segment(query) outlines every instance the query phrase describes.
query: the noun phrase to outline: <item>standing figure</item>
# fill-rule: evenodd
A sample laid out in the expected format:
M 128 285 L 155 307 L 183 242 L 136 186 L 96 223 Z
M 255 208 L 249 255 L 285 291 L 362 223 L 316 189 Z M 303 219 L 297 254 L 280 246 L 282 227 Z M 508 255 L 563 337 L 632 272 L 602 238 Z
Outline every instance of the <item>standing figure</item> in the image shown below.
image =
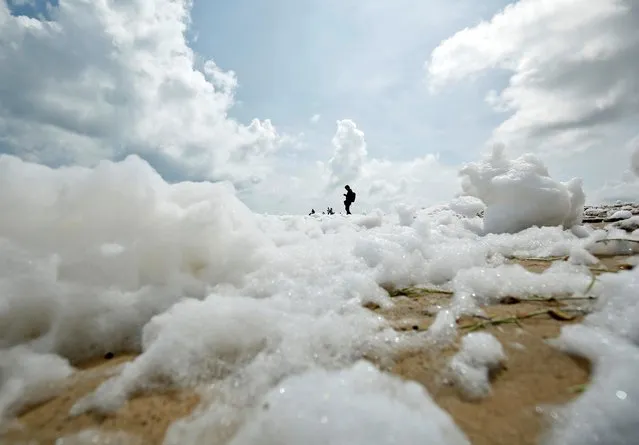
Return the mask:
M 345 188 L 347 191 L 346 195 L 344 193 L 345 199 L 344 203 L 346 212 L 349 216 L 351 214 L 350 209 L 351 203 L 355 202 L 356 196 L 355 192 L 353 192 L 349 185 L 346 185 Z

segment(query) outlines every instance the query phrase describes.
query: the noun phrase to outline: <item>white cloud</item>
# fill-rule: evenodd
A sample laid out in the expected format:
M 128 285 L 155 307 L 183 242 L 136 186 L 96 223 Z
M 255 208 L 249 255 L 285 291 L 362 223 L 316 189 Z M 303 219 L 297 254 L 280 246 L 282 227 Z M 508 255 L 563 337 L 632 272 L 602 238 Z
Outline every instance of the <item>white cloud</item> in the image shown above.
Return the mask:
M 277 166 L 278 174 L 269 176 L 263 183 L 259 194 L 248 191 L 240 195 L 250 207 L 258 211 L 271 212 L 275 209 L 279 213 L 304 213 L 313 208 L 318 212 L 330 206 L 337 212 L 343 211 L 343 186 L 348 183 L 358 195 L 352 211 L 356 213 L 367 212 L 377 208 L 391 212 L 399 203 L 420 207 L 425 207 L 448 200 L 461 191 L 461 181 L 456 168 L 442 164 L 437 155 L 429 154 L 408 161 L 395 161 L 369 157 L 364 132 L 350 119 L 337 121 L 337 129 L 333 139 L 334 155 L 326 162 L 301 164 L 294 159 L 279 159 Z
M 629 160 L 627 169 L 622 172 L 619 179 L 606 181 L 604 185 L 593 193 L 593 197 L 590 201 L 593 203 L 604 202 L 615 202 L 619 200 L 626 202 L 637 202 L 639 199 L 639 136 L 627 144 L 624 158 Z
M 427 207 L 437 203 L 445 202 L 461 191 L 457 168 L 447 166 L 441 163 L 436 155 L 429 154 L 409 161 L 394 162 L 382 159 L 372 159 L 364 166 L 362 178 L 359 182 L 360 194 L 369 198 L 371 202 L 363 205 L 389 210 L 401 203 L 422 207 Z
M 639 198 L 639 181 L 637 178 L 625 173 L 620 180 L 614 181 L 608 181 L 598 190 L 593 194 L 593 198 L 589 202 L 594 204 L 601 203 L 613 203 L 617 201 L 628 202 L 636 202 Z
M 627 133 L 629 127 L 639 116 L 639 19 L 638 0 L 521 0 L 508 6 L 489 21 L 461 31 L 443 42 L 432 52 L 428 67 L 428 78 L 434 91 L 449 83 L 476 76 L 487 70 L 498 69 L 512 73 L 508 84 L 501 92 L 490 92 L 486 100 L 497 109 L 512 113 L 494 132 L 493 137 L 521 150 L 547 150 L 576 151 L 599 146 L 603 140 L 609 145 L 623 146 L 618 140 L 611 144 L 611 139 L 621 132 Z
M 345 119 L 337 121 L 337 130 L 335 135 L 332 140 L 334 151 L 333 157 L 328 161 L 328 168 L 330 175 L 329 186 L 334 187 L 357 179 L 361 173 L 362 167 L 367 157 L 367 151 L 365 138 L 363 132 L 357 128 L 356 123 L 349 119 Z
M 237 82 L 234 72 L 221 70 L 213 61 L 206 61 L 196 70 L 196 59 L 185 39 L 191 4 L 189 0 L 133 0 L 125 2 L 112 2 L 85 0 L 63 0 L 51 13 L 51 22 L 12 16 L 5 2 L 0 2 L 0 40 L 9 43 L 0 45 L 0 150 L 31 160 L 51 164 L 77 163 L 91 165 L 104 158 L 121 158 L 130 153 L 137 153 L 149 160 L 164 173 L 177 176 L 217 178 L 256 182 L 266 174 L 269 168 L 265 159 L 279 148 L 282 138 L 270 121 L 253 120 L 247 127 L 228 117 L 229 110 L 233 105 Z
M 365 135 L 351 119 L 337 121 L 337 130 L 332 142 L 336 152 L 327 165 L 330 175 L 328 181 L 328 191 L 332 192 L 335 186 L 348 183 L 356 192 L 358 196 L 354 209 L 367 211 L 376 208 L 391 210 L 399 203 L 425 207 L 448 200 L 461 191 L 457 168 L 443 165 L 435 154 L 429 154 L 406 161 L 396 161 L 369 157 L 366 146 Z
M 377 207 L 388 208 L 400 201 L 413 200 L 427 205 L 444 190 L 434 184 L 441 180 L 455 184 L 456 171 L 443 169 L 435 157 L 429 155 L 412 161 L 398 162 L 369 158 L 364 134 L 352 120 L 339 120 L 333 142 L 333 154 L 327 161 L 314 163 L 308 159 L 309 150 L 301 151 L 303 134 L 294 137 L 279 133 L 270 120 L 254 120 L 245 126 L 227 117 L 234 104 L 238 82 L 235 72 L 222 69 L 212 60 L 200 61 L 188 46 L 185 34 L 189 25 L 190 2 L 186 0 L 134 0 L 127 2 L 98 2 L 86 0 L 65 0 L 50 12 L 51 21 L 12 16 L 5 2 L 0 3 L 0 39 L 11 44 L 0 46 L 0 150 L 28 160 L 54 165 L 65 164 L 95 165 L 100 159 L 120 159 L 134 152 L 149 160 L 167 179 L 202 178 L 232 179 L 243 199 L 258 211 L 303 212 L 312 206 L 341 208 L 341 187 L 349 181 L 358 192 L 357 212 Z M 284 143 L 294 149 L 288 152 L 279 149 Z M 315 114 L 310 121 L 316 124 L 322 116 Z

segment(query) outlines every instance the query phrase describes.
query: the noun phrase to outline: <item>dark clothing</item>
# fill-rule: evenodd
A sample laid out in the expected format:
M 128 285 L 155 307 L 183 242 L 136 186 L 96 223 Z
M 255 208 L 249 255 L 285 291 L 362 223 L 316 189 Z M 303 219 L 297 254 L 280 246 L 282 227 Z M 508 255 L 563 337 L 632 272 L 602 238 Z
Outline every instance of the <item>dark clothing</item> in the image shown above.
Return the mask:
M 344 203 L 346 212 L 349 216 L 351 214 L 350 209 L 351 204 L 355 201 L 356 197 L 356 195 L 351 189 L 347 189 L 347 193 L 343 196 L 345 196 L 345 200 Z
M 345 208 L 347 216 L 351 214 L 350 210 L 350 206 L 352 203 L 348 201 L 344 201 Z
M 355 202 L 356 195 L 352 190 L 348 190 L 346 194 L 345 193 L 346 199 L 346 201 L 351 203 Z

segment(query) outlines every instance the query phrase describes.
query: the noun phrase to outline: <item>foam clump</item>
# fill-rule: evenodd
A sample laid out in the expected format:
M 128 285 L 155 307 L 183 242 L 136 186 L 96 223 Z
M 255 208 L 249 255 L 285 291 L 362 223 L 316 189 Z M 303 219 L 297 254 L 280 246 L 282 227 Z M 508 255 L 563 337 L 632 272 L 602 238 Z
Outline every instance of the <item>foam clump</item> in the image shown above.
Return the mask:
M 571 250 L 568 260 L 571 264 L 580 265 L 596 265 L 600 261 L 586 249 L 580 246 L 574 246 Z
M 630 236 L 622 229 L 611 227 L 608 231 L 600 230 L 594 232 L 586 239 L 581 243 L 582 247 L 592 254 L 602 256 L 631 255 L 639 253 L 639 242 L 632 235 Z
M 358 238 L 352 252 L 355 256 L 363 261 L 374 274 L 375 280 L 378 284 L 391 283 L 399 287 L 403 287 L 422 282 L 426 279 L 423 266 L 428 253 L 420 238 L 408 231 L 404 232 L 399 229 L 395 233 L 377 232 L 377 236 L 367 236 Z
M 190 183 L 168 184 L 145 162 L 133 155 L 119 163 L 103 162 L 93 169 L 76 167 L 55 169 L 28 163 L 9 156 L 0 156 L 0 208 L 9 209 L 0 221 L 0 264 L 5 265 L 0 270 L 0 348 L 28 342 L 36 351 L 57 353 L 75 362 L 110 352 L 139 349 L 141 327 L 154 315 L 162 312 L 182 297 L 205 298 L 209 288 L 221 282 L 239 284 L 247 273 L 262 266 L 274 245 L 259 229 L 250 210 L 235 197 L 231 188 L 222 184 Z M 27 195 L 23 190 L 38 190 Z
M 470 312 L 479 307 L 494 303 L 505 297 L 514 296 L 524 299 L 534 297 L 543 297 L 547 298 L 563 295 L 582 295 L 588 288 L 591 282 L 591 276 L 588 269 L 567 263 L 556 263 L 540 274 L 531 272 L 518 264 L 507 264 L 492 268 L 480 267 L 472 268 L 460 271 L 453 280 L 453 287 L 455 291 L 454 302 L 455 306 L 461 313 Z
M 552 343 L 565 352 L 587 358 L 593 363 L 593 371 L 590 382 L 582 394 L 566 406 L 554 409 L 553 417 L 556 419 L 553 427 L 543 442 L 547 445 L 597 445 L 602 443 L 613 445 L 622 445 L 636 443 L 636 439 L 639 434 L 639 383 L 635 375 L 639 367 L 639 349 L 633 344 L 601 328 L 594 328 L 582 325 L 563 327 L 559 338 Z
M 470 218 L 476 217 L 486 210 L 486 205 L 482 201 L 476 197 L 470 196 L 459 196 L 452 200 L 448 203 L 448 207 L 455 212 L 465 217 Z
M 11 349 L 0 351 L 0 431 L 2 430 L 3 424 L 14 416 L 24 407 L 42 402 L 55 395 L 60 391 L 60 383 L 75 371 L 67 361 L 53 354 L 38 354 L 21 345 Z
M 366 215 L 357 215 L 352 218 L 355 224 L 365 228 L 370 229 L 381 226 L 383 221 L 383 217 L 384 215 L 382 211 L 377 209 Z
M 464 179 L 462 186 L 466 194 L 479 198 L 486 206 L 484 217 L 484 233 L 515 233 L 533 226 L 562 226 L 568 228 L 581 222 L 585 198 L 580 179 L 574 179 L 563 184 L 551 178 L 544 164 L 535 155 L 527 154 L 513 160 L 508 159 L 505 155 L 503 146 L 496 145 L 493 150 L 492 155 L 483 161 L 466 165 L 460 172 Z
M 569 254 L 573 246 L 583 244 L 581 239 L 570 231 L 563 230 L 561 227 L 531 227 L 515 235 L 507 234 L 488 234 L 480 239 L 490 246 L 496 252 L 507 257 L 517 257 L 524 258 L 533 257 L 564 256 Z
M 549 445 L 598 444 L 603 440 L 606 444 L 623 444 L 634 443 L 639 432 L 639 384 L 636 378 L 636 371 L 639 367 L 639 303 L 636 297 L 639 290 L 639 271 L 634 270 L 599 276 L 600 292 L 595 310 L 585 318 L 582 324 L 563 327 L 560 336 L 551 343 L 565 352 L 586 358 L 594 365 L 591 380 L 583 394 L 565 407 L 555 409 L 556 424 L 545 443 Z
M 639 229 L 639 215 L 634 215 L 630 217 L 614 223 L 614 227 L 616 227 L 625 231 L 630 231 L 631 232 Z
M 398 204 L 396 207 L 396 212 L 398 216 L 400 225 L 405 226 L 411 226 L 415 220 L 417 211 L 415 207 L 404 204 Z
M 323 314 L 302 304 L 292 309 L 291 302 L 279 298 L 259 299 L 237 296 L 222 296 L 213 294 L 203 301 L 189 299 L 176 304 L 164 313 L 154 317 L 143 329 L 143 353 L 132 362 L 125 365 L 121 372 L 105 382 L 92 393 L 77 402 L 71 409 L 72 416 L 88 412 L 109 413 L 117 411 L 132 395 L 154 388 L 194 387 L 215 382 L 228 391 L 229 397 L 236 402 L 262 394 L 274 382 L 290 373 L 316 366 L 340 366 L 368 353 L 382 358 L 390 346 L 398 346 L 399 336 L 376 317 L 358 307 L 349 309 L 344 307 L 339 315 L 329 312 Z M 237 386 L 238 379 L 244 381 L 244 385 Z
M 426 266 L 425 272 L 429 282 L 438 285 L 446 283 L 453 279 L 460 270 L 476 267 L 486 266 L 487 262 L 486 258 L 490 250 L 489 245 L 473 244 L 464 241 L 458 242 L 451 241 L 449 245 L 433 246 L 430 260 Z
M 245 424 L 229 444 L 234 445 L 245 445 L 259 443 L 276 445 L 347 443 L 355 445 L 413 443 L 420 443 L 427 437 L 429 444 L 454 445 L 470 444 L 468 440 L 454 423 L 449 415 L 437 406 L 421 386 L 412 382 L 405 382 L 396 377 L 382 373 L 368 363 L 358 362 L 350 368 L 339 371 L 314 370 L 285 380 L 267 394 L 248 417 Z
M 631 218 L 633 215 L 631 211 L 629 210 L 619 210 L 612 213 L 613 214 L 608 217 L 608 219 L 621 220 L 625 220 Z
M 477 333 L 470 333 L 463 337 L 460 350 L 451 360 L 449 364 L 450 374 L 453 382 L 462 392 L 464 396 L 470 399 L 480 399 L 489 396 L 491 392 L 490 381 L 490 373 L 499 369 L 506 359 L 501 343 L 491 334 L 481 332 Z
M 114 412 L 132 395 L 154 385 L 159 384 L 186 387 L 224 377 L 241 368 L 271 343 L 276 342 L 281 330 L 282 314 L 269 308 L 265 302 L 249 298 L 212 296 L 203 301 L 190 299 L 176 304 L 167 311 L 153 318 L 144 328 L 142 336 L 143 353 L 132 362 L 125 365 L 121 373 L 103 383 L 95 392 L 77 402 L 70 413 L 77 415 L 87 411 Z
M 624 271 L 613 274 L 604 274 L 598 278 L 601 291 L 597 302 L 596 311 L 586 317 L 584 324 L 604 329 L 611 332 L 615 335 L 639 346 L 639 301 L 637 297 L 639 290 L 639 270 L 635 269 L 629 271 Z

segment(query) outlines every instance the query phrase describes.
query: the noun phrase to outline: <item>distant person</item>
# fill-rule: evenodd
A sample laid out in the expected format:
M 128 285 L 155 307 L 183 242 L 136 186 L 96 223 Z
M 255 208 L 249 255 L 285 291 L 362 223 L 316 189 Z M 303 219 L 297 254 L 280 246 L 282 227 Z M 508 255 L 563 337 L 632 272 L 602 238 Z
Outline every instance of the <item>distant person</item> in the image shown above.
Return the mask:
M 344 194 L 345 198 L 344 204 L 347 215 L 351 214 L 350 210 L 350 206 L 355 202 L 356 196 L 355 192 L 353 192 L 349 185 L 346 185 L 345 188 L 347 192 L 348 193 Z
M 314 209 L 313 208 L 309 214 L 309 216 L 314 215 L 316 213 Z

